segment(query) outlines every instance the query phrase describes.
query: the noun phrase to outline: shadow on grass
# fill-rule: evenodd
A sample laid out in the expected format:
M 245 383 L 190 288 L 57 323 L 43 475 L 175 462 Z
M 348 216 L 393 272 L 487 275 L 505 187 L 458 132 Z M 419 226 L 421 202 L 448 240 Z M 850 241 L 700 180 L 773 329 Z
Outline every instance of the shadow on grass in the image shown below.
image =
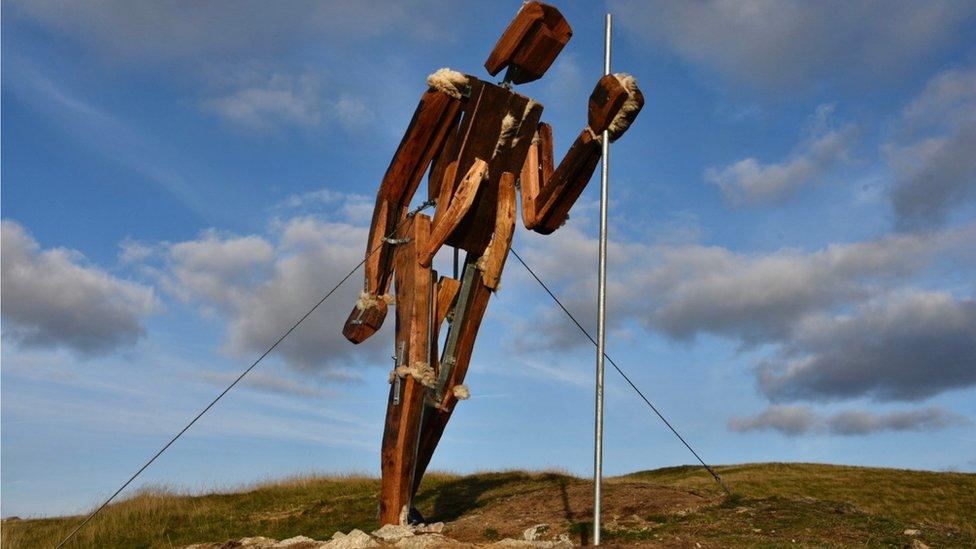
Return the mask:
M 418 507 L 422 512 L 428 509 L 430 521 L 453 521 L 473 510 L 484 507 L 500 498 L 516 494 L 523 491 L 557 483 L 561 486 L 564 509 L 567 517 L 571 516 L 568 495 L 566 491 L 567 480 L 563 475 L 553 474 L 531 475 L 519 472 L 481 474 L 442 482 L 435 485 L 423 486 L 418 496 Z

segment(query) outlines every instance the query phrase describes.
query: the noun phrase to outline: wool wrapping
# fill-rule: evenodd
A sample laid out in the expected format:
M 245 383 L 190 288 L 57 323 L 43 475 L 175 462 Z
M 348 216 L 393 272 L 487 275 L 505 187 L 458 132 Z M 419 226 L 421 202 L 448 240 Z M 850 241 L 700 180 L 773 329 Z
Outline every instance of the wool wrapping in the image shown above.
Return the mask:
M 378 305 L 380 301 L 384 302 L 388 305 L 392 305 L 394 302 L 394 298 L 391 294 L 378 295 L 363 291 L 358 298 L 355 306 L 357 310 L 362 311 Z
M 628 116 L 641 108 L 636 98 L 637 86 L 636 80 L 632 75 L 623 73 L 617 73 L 613 75 L 618 81 L 628 92 L 628 97 L 617 114 L 608 127 L 608 131 L 613 138 L 615 138 L 623 133 L 629 126 L 632 121 L 632 117 Z
M 388 381 L 392 384 L 396 377 L 405 378 L 409 376 L 414 378 L 418 382 L 427 387 L 432 388 L 436 386 L 436 374 L 431 366 L 427 362 L 417 361 L 410 366 L 402 365 L 398 366 L 390 372 Z
M 515 117 L 511 113 L 507 113 L 503 119 L 501 125 L 500 134 L 494 150 L 492 156 L 494 158 L 502 148 L 507 146 L 512 143 L 513 138 L 518 130 Z
M 466 400 L 470 398 L 470 390 L 466 385 L 462 384 L 458 384 L 453 387 L 452 392 L 454 396 L 457 400 Z
M 448 68 L 441 68 L 428 76 L 427 81 L 429 87 L 442 92 L 456 99 L 461 99 L 463 94 L 462 89 L 466 88 L 469 84 L 468 77 L 461 73 Z

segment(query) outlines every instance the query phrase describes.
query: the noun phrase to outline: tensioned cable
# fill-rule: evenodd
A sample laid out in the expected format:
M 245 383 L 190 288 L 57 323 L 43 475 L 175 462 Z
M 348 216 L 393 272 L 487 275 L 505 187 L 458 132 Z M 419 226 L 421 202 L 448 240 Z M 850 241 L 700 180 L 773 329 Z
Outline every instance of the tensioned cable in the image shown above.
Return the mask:
M 649 407 L 696 458 L 722 488 L 728 496 L 732 492 L 718 474 L 709 466 L 676 429 L 652 403 L 608 354 L 604 353 L 606 359 Z M 596 346 L 597 342 L 564 305 L 548 286 L 525 262 L 513 247 L 510 251 L 514 256 L 542 287 L 561 309 L 588 339 Z
M 383 242 L 367 253 L 363 259 L 328 292 L 286 331 L 261 355 L 200 412 L 191 420 L 102 504 L 90 514 L 55 547 L 59 549 L 100 512 L 193 425 L 234 387 L 315 311 L 367 261 L 369 257 L 383 246 Z M 434 201 L 426 201 L 412 211 L 389 233 L 385 236 L 384 240 L 393 236 L 407 219 L 429 207 L 434 205 Z

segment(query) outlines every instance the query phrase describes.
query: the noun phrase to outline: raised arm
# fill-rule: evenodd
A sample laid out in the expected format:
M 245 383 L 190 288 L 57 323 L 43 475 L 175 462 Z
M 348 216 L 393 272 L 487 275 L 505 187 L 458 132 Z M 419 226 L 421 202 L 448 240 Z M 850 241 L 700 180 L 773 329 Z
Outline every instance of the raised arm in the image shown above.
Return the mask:
M 343 327 L 343 335 L 352 342 L 357 344 L 368 338 L 380 328 L 386 315 L 389 299 L 386 295 L 392 279 L 393 263 L 393 245 L 384 239 L 403 221 L 416 190 L 431 161 L 439 152 L 450 129 L 456 122 L 467 79 L 459 73 L 443 69 L 428 77 L 429 90 L 423 95 L 406 132 L 385 174 L 378 191 L 366 249 L 365 276 L 364 289 Z
M 548 124 L 540 123 L 521 172 L 522 219 L 526 228 L 542 234 L 550 234 L 566 222 L 570 210 L 590 180 L 602 153 L 602 131 L 608 130 L 611 142 L 622 136 L 638 114 L 644 103 L 644 98 L 633 77 L 625 74 L 605 75 L 599 80 L 589 100 L 588 125 L 578 136 L 557 168 L 553 169 L 552 130 Z

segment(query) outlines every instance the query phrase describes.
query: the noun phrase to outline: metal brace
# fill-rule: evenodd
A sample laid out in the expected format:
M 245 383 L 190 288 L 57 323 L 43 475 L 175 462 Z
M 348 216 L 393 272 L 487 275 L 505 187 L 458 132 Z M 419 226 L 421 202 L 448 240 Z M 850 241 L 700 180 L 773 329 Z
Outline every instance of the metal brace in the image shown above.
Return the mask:
M 363 324 L 363 322 L 362 318 L 366 311 L 367 310 L 363 309 L 361 311 L 360 309 L 358 316 L 349 323 L 352 325 L 359 325 Z
M 399 405 L 401 398 L 401 378 L 396 371 L 399 366 L 403 364 L 405 348 L 405 342 L 401 341 L 398 345 L 397 350 L 397 354 L 395 358 L 394 371 L 393 403 L 395 405 Z
M 382 242 L 392 245 L 400 245 L 408 243 L 412 240 L 408 237 L 400 238 L 396 238 L 384 237 Z

